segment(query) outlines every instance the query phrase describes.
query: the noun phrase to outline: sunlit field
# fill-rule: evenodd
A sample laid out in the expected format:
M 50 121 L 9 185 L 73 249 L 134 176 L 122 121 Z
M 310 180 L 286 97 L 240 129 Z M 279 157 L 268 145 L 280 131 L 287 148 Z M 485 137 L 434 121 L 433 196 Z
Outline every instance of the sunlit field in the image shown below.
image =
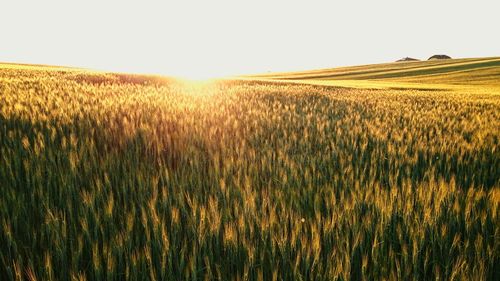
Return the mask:
M 353 69 L 325 70 L 327 74 L 279 74 L 195 83 L 158 77 L 94 72 L 70 68 L 0 65 L 0 280 L 500 280 L 500 60 L 488 58 L 474 64 L 468 61 L 402 63 Z M 336 76 L 328 71 L 349 71 L 351 75 L 371 69 L 387 76 Z M 409 73 L 400 69 L 423 66 L 425 70 Z

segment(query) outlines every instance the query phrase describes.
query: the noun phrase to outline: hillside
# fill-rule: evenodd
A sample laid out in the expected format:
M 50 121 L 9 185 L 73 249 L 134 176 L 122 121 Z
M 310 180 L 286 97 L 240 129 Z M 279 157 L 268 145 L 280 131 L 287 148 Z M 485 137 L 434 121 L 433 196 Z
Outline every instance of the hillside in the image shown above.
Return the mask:
M 306 71 L 282 73 L 272 73 L 268 74 L 251 76 L 251 78 L 281 80 L 293 81 L 302 83 L 341 86 L 356 87 L 364 88 L 368 87 L 383 88 L 387 87 L 418 88 L 449 88 L 455 85 L 480 86 L 489 86 L 500 87 L 500 57 L 492 57 L 490 58 L 478 58 L 420 61 L 390 63 L 356 66 Z

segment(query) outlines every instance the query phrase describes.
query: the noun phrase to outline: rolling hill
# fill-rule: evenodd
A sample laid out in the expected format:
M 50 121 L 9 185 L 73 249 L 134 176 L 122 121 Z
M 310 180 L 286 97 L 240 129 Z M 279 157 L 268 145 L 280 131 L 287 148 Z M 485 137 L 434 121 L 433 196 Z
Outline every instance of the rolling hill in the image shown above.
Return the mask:
M 476 58 L 422 61 L 402 62 L 366 65 L 296 72 L 274 73 L 259 75 L 248 76 L 245 78 L 285 81 L 312 84 L 366 88 L 428 88 L 433 89 L 481 86 L 500 87 L 500 57 L 491 57 L 487 58 Z

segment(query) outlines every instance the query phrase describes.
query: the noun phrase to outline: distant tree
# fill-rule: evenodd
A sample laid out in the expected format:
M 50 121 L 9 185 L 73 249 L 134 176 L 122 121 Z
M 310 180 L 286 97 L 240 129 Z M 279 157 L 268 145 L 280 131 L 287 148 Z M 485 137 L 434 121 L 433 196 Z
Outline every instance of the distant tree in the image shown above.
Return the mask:
M 443 59 L 451 59 L 451 57 L 450 56 L 441 54 L 442 55 L 435 55 L 431 56 L 428 60 Z
M 409 57 L 405 57 L 405 58 L 400 59 L 395 62 L 413 61 L 419 61 L 419 59 L 417 59 Z

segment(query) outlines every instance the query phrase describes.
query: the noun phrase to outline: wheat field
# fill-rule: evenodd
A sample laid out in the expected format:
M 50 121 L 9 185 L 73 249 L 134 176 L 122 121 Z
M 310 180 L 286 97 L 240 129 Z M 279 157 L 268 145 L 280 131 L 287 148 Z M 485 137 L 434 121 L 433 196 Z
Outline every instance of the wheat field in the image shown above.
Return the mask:
M 487 79 L 476 70 L 465 70 L 466 74 L 434 71 L 426 76 L 425 87 L 406 87 L 419 78 L 397 79 L 392 75 L 363 78 L 362 87 L 355 88 L 356 79 L 334 88 L 335 79 L 298 76 L 255 77 L 195 83 L 159 77 L 132 75 L 43 66 L 0 65 L 0 280 L 500 280 L 500 95 L 497 63 L 486 62 Z M 452 78 L 463 83 L 441 83 Z

